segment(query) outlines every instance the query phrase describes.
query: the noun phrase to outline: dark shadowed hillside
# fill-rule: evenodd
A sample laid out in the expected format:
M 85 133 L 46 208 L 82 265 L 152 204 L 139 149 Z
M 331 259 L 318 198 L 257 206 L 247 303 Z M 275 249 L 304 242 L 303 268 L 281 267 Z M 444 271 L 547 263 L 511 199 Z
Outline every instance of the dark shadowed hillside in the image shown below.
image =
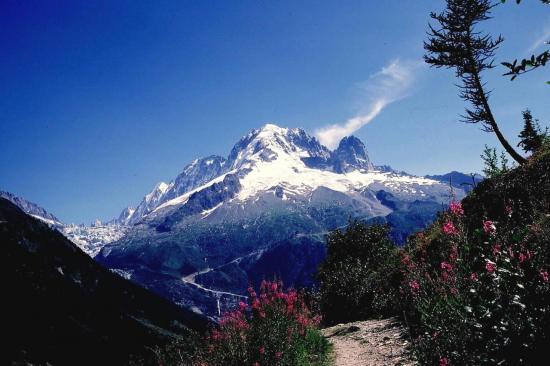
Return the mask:
M 27 215 L 9 201 L 0 198 L 0 239 L 2 254 L 0 266 L 4 283 L 2 331 L 5 336 L 2 347 L 2 364 L 19 363 L 66 365 L 124 365 L 134 356 L 147 361 L 152 355 L 150 348 L 181 337 L 192 336 L 191 329 L 202 331 L 206 326 L 206 321 L 200 316 L 171 304 L 159 297 L 133 284 L 99 265 L 58 232 L 51 229 L 45 224 Z

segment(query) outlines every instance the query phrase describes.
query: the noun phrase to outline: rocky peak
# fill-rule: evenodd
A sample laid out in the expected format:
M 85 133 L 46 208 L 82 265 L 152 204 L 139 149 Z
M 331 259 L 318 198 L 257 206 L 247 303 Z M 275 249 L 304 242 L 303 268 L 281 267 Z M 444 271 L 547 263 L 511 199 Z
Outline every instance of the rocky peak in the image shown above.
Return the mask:
M 182 172 L 175 179 L 171 187 L 167 191 L 159 204 L 163 203 L 179 196 L 201 185 L 226 172 L 228 167 L 227 159 L 223 157 L 215 155 L 212 155 L 207 157 L 195 160 L 184 168 Z
M 343 138 L 340 142 L 338 148 L 333 152 L 334 170 L 339 173 L 346 173 L 358 169 L 367 171 L 373 169 L 373 166 L 370 160 L 365 146 L 361 140 L 353 136 L 349 136 Z
M 260 161 L 267 162 L 275 160 L 282 155 L 288 155 L 294 159 L 322 158 L 326 160 L 330 158 L 330 151 L 319 143 L 315 138 L 308 135 L 304 130 L 297 128 L 285 128 L 272 124 L 266 124 L 262 128 L 253 130 L 236 144 L 232 150 L 228 158 L 232 169 L 253 165 Z
M 136 209 L 132 207 L 126 207 L 121 213 L 116 221 L 116 223 L 120 224 L 121 225 L 127 225 L 132 217 Z

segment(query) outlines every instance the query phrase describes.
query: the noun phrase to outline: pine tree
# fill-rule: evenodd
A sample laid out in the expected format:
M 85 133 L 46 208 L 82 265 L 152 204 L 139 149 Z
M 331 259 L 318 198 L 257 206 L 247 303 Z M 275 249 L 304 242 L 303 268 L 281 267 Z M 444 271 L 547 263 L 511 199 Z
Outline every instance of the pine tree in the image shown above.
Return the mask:
M 527 153 L 532 153 L 539 149 L 542 145 L 544 140 L 545 134 L 541 130 L 537 120 L 533 120 L 530 110 L 526 110 L 522 112 L 523 114 L 524 126 L 523 130 L 519 133 L 520 142 L 517 144 Z
M 440 25 L 436 30 L 430 23 L 428 32 L 429 40 L 423 44 L 426 50 L 425 61 L 432 66 L 455 69 L 457 77 L 461 80 L 460 91 L 460 97 L 470 104 L 462 121 L 470 123 L 481 123 L 485 132 L 494 132 L 500 142 L 508 154 L 519 163 L 524 163 L 525 159 L 512 147 L 501 132 L 489 104 L 489 92 L 485 92 L 485 84 L 482 79 L 483 72 L 494 67 L 493 62 L 494 54 L 503 40 L 500 36 L 494 40 L 489 34 L 484 34 L 475 29 L 477 24 L 491 18 L 491 10 L 495 5 L 489 0 L 447 0 L 446 9 L 441 13 L 431 13 L 431 17 Z
M 490 147 L 485 144 L 485 148 L 481 157 L 484 162 L 485 167 L 483 169 L 483 174 L 487 177 L 494 177 L 500 174 L 501 170 L 499 166 L 499 162 L 497 156 L 496 149 Z

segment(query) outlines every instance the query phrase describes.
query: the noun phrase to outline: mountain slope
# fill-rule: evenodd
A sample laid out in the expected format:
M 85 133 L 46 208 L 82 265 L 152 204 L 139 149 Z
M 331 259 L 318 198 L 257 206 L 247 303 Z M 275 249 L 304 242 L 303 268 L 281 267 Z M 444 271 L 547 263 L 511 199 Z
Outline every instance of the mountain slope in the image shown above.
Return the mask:
M 0 191 L 0 197 L 8 200 L 20 208 L 26 213 L 52 226 L 61 226 L 62 224 L 60 220 L 55 216 L 36 204 L 25 199 L 17 196 L 9 192 L 4 191 Z
M 58 232 L 52 229 L 42 222 L 27 215 L 8 200 L 0 198 L 0 239 L 3 254 L 0 265 L 2 278 L 7 279 L 4 284 L 4 314 L 3 329 L 5 336 L 2 355 L 3 365 L 16 361 L 38 364 L 67 365 L 126 365 L 131 354 L 146 358 L 152 356 L 146 348 L 189 334 L 191 328 L 201 330 L 206 326 L 204 318 L 169 303 L 165 300 L 133 284 L 99 265 Z
M 431 179 L 444 183 L 448 184 L 456 188 L 464 189 L 467 193 L 471 191 L 477 186 L 477 184 L 483 181 L 484 177 L 478 174 L 466 174 L 456 171 L 452 171 L 452 172 L 440 175 L 429 175 L 425 177 Z
M 135 210 L 130 208 L 124 210 L 118 220 L 113 220 L 107 223 L 102 223 L 98 220 L 94 223 L 88 226 L 82 224 L 78 225 L 74 224 L 65 224 L 51 213 L 34 203 L 5 191 L 0 191 L 0 198 L 6 199 L 14 204 L 27 214 L 42 221 L 52 228 L 57 230 L 74 243 L 86 253 L 92 257 L 96 255 L 105 244 L 118 240 L 123 237 L 128 229 L 126 225 Z
M 387 221 L 393 228 L 392 235 L 401 242 L 411 233 L 426 226 L 450 200 L 451 191 L 448 185 L 433 179 L 414 176 L 387 168 L 379 169 L 373 165 L 362 142 L 353 136 L 344 138 L 336 150 L 331 151 L 300 129 L 283 128 L 269 123 L 261 128 L 253 130 L 236 143 L 227 158 L 211 157 L 195 160 L 173 181 L 167 185 L 163 195 L 149 194 L 143 202 L 153 202 L 147 197 L 155 197 L 156 207 L 148 206 L 148 214 L 133 217 L 135 223 L 121 239 L 105 246 L 95 258 L 108 267 L 122 271 L 131 279 L 179 304 L 191 306 L 207 315 L 218 315 L 227 307 L 239 301 L 249 283 L 255 284 L 265 278 L 276 276 L 290 286 L 311 286 L 314 282 L 312 275 L 325 254 L 324 235 L 330 230 L 347 225 L 349 218 Z M 465 195 L 463 189 L 455 188 L 453 193 L 459 198 Z

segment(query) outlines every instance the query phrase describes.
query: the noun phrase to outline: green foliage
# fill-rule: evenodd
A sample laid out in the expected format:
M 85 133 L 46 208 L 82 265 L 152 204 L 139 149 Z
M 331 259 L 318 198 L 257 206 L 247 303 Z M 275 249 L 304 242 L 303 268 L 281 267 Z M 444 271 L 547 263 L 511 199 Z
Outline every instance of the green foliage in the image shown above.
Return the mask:
M 522 59 L 518 64 L 518 60 L 516 59 L 512 62 L 502 62 L 501 64 L 505 67 L 509 69 L 503 76 L 511 76 L 512 81 L 518 76 L 525 73 L 532 71 L 537 68 L 545 66 L 550 60 L 550 51 L 545 51 L 537 55 L 533 55 L 527 59 Z
M 398 290 L 401 277 L 398 267 L 399 261 L 398 250 L 393 242 L 389 238 L 389 230 L 387 226 L 376 225 L 370 226 L 355 221 L 350 223 L 345 231 L 336 230 L 328 235 L 327 242 L 328 251 L 326 260 L 321 264 L 317 276 L 320 282 L 320 307 L 326 323 L 342 322 L 382 316 L 394 315 L 397 307 L 398 297 Z
M 306 303 L 304 295 L 293 290 L 284 293 L 281 282 L 265 282 L 261 285 L 259 297 L 251 287 L 249 293 L 250 304 L 240 303 L 238 308 L 223 317 L 216 328 L 212 330 L 207 339 L 205 350 L 198 356 L 199 364 L 204 365 L 218 366 L 235 365 L 271 365 L 276 366 L 291 365 L 302 366 L 327 365 L 329 361 L 330 346 L 327 340 L 323 337 L 318 328 L 320 318 L 313 315 Z
M 525 73 L 532 71 L 540 67 L 544 67 L 550 59 L 550 51 L 547 50 L 537 55 L 533 54 L 530 58 L 522 59 L 518 64 L 518 60 L 516 59 L 512 62 L 502 62 L 502 65 L 510 70 L 503 75 L 505 76 L 511 76 L 511 80 L 513 80 L 518 76 Z M 542 3 L 548 5 L 550 4 L 550 0 L 541 0 Z M 516 0 L 516 4 L 520 4 L 522 0 Z M 506 2 L 506 0 L 501 0 L 502 4 Z M 545 83 L 550 84 L 550 80 Z M 550 40 L 545 43 L 548 44 Z
M 452 203 L 450 211 L 441 216 L 431 228 L 410 240 L 403 262 L 406 269 L 406 279 L 403 284 L 403 290 L 410 305 L 408 313 L 414 332 L 414 349 L 420 364 L 469 365 L 537 365 L 546 357 L 550 336 L 550 218 L 548 214 L 550 206 L 550 151 L 543 146 L 528 163 L 503 175 L 483 181 L 462 204 Z
M 445 217 L 445 225 L 450 222 L 457 228 L 457 234 L 444 234 L 447 248 L 442 249 L 443 260 L 438 263 L 425 260 L 423 251 L 410 250 L 411 260 L 406 285 L 420 324 L 415 349 L 418 359 L 424 364 L 434 364 L 446 358 L 453 364 L 468 365 L 508 365 L 533 364 L 546 350 L 540 346 L 549 340 L 550 286 L 548 280 L 548 241 L 550 237 L 550 223 L 547 218 L 528 226 L 519 227 L 504 221 L 498 222 L 490 221 L 480 222 L 478 228 L 472 232 L 468 232 L 460 217 Z
M 157 347 L 152 350 L 155 357 L 155 364 L 165 366 L 189 366 L 196 365 L 198 355 L 204 346 L 201 342 L 202 342 L 200 335 L 196 333 L 195 337 L 189 337 L 177 340 L 163 347 Z M 144 364 L 140 361 L 136 361 L 130 366 L 140 366 Z
M 194 342 L 180 341 L 162 349 L 158 349 L 154 351 L 158 365 L 169 366 L 238 366 L 245 365 L 288 366 L 322 366 L 330 364 L 331 346 L 321 333 L 318 327 L 321 318 L 312 313 L 308 298 L 304 293 L 293 290 L 283 291 L 282 282 L 269 282 L 263 281 L 260 288 L 260 292 L 258 296 L 253 288 L 249 288 L 249 304 L 241 302 L 236 309 L 228 313 L 212 328 L 204 339 L 197 338 Z
M 520 141 L 518 144 L 526 153 L 532 153 L 538 150 L 545 142 L 548 137 L 548 128 L 543 132 L 537 120 L 533 120 L 532 113 L 528 110 L 523 111 L 524 127 L 519 135 Z
M 483 172 L 486 177 L 495 177 L 510 170 L 509 163 L 506 154 L 502 152 L 499 159 L 497 156 L 496 150 L 495 148 L 491 148 L 486 145 L 481 157 L 484 162 L 485 166 L 483 169 Z

